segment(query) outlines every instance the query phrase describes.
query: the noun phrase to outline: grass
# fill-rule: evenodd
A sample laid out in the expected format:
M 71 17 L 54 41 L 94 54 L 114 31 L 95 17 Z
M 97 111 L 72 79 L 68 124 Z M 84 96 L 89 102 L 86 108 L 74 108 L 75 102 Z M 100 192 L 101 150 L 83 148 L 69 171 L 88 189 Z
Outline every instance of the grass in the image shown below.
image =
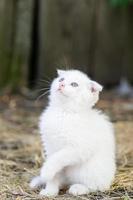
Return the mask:
M 39 137 L 37 124 L 38 122 L 38 117 L 43 108 L 43 102 L 39 101 L 39 102 L 29 100 L 19 96 L 10 96 L 7 95 L 0 97 L 0 200 L 32 200 L 49 199 L 38 197 L 39 190 L 31 191 L 28 184 L 31 178 L 37 174 L 41 165 L 42 161 L 42 154 L 40 137 Z M 115 127 L 116 132 L 117 152 L 117 164 L 118 168 L 115 180 L 109 191 L 103 193 L 99 192 L 86 195 L 82 196 L 75 197 L 65 194 L 65 190 L 60 192 L 62 193 L 59 196 L 54 198 L 49 198 L 50 200 L 54 199 L 61 200 L 88 200 L 86 199 L 95 200 L 101 199 L 108 200 L 126 200 L 133 199 L 133 129 L 133 100 L 125 100 L 110 98 L 110 95 L 105 95 L 97 106 L 101 108 L 110 115 Z

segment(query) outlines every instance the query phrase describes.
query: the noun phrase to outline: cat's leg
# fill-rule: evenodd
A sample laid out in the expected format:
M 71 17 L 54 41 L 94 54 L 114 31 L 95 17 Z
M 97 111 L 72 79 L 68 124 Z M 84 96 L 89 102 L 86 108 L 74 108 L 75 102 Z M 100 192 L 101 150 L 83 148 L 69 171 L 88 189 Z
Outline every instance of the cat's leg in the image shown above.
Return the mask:
M 82 184 L 75 184 L 71 185 L 68 191 L 69 194 L 74 195 L 74 196 L 87 194 L 89 191 L 87 187 L 88 186 L 86 186 Z
M 51 181 L 50 181 L 46 184 L 46 188 L 41 190 L 39 194 L 41 196 L 57 196 L 59 192 L 59 186 L 57 185 L 58 184 L 53 181 L 53 180 Z
M 31 180 L 31 181 L 29 185 L 31 189 L 35 189 L 45 184 L 41 177 L 42 176 L 37 176 L 35 177 Z
M 44 164 L 41 170 L 41 171 L 40 175 L 43 180 L 47 182 L 48 181 L 52 180 L 56 174 L 62 171 L 64 167 L 73 165 L 77 164 L 81 162 L 80 153 L 76 151 L 74 150 L 76 149 L 71 148 L 67 147 L 69 148 L 66 148 L 57 152 L 50 156 Z
M 39 196 L 57 196 L 61 187 L 62 187 L 62 178 L 61 174 L 56 175 L 52 180 L 51 180 L 46 183 L 46 185 L 45 189 L 42 189 L 39 194 L 41 195 Z
M 69 180 L 70 184 L 74 184 L 70 187 L 69 192 L 70 193 L 74 195 L 74 194 L 78 193 L 78 195 L 82 194 L 83 193 L 87 193 L 99 191 L 105 191 L 109 189 L 113 179 L 114 179 L 114 175 L 115 169 L 112 170 L 111 163 L 109 163 L 105 162 L 102 166 L 100 160 L 98 163 L 98 159 L 91 162 L 84 163 L 81 167 L 79 165 L 78 167 L 74 166 L 73 168 L 69 168 L 69 171 L 67 171 L 67 176 Z M 84 187 L 80 187 L 78 186 L 80 185 L 75 183 L 80 183 L 81 185 L 86 187 L 86 190 Z

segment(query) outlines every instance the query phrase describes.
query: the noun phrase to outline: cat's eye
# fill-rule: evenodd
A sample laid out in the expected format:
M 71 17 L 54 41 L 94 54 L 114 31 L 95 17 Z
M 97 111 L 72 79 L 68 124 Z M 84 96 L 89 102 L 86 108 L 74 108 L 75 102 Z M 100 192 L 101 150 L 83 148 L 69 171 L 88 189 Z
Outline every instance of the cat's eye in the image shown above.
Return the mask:
M 60 78 L 59 81 L 60 82 L 64 81 L 64 78 Z
M 76 87 L 78 87 L 78 83 L 74 82 L 73 83 L 72 81 L 71 86 Z

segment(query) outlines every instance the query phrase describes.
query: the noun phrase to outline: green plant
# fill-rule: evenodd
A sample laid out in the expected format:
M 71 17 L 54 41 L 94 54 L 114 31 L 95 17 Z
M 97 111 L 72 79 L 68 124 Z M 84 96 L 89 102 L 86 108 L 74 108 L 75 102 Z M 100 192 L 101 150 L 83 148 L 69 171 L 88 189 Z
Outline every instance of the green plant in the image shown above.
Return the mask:
M 111 4 L 114 6 L 126 6 L 132 3 L 133 3 L 133 0 L 111 0 Z

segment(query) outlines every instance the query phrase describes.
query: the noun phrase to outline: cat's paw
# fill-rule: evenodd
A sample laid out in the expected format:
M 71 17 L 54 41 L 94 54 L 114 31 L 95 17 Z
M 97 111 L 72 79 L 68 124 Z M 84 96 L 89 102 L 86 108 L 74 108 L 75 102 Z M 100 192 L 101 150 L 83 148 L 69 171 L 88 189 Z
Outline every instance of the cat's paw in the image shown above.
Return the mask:
M 47 165 L 45 165 L 42 167 L 40 175 L 42 179 L 46 182 L 50 181 L 51 180 L 52 180 L 55 175 L 54 169 L 53 166 L 50 166 L 46 164 Z
M 69 188 L 68 193 L 75 196 L 79 195 L 83 195 L 88 193 L 88 189 L 85 185 L 79 184 L 75 184 L 73 185 Z
M 35 177 L 31 180 L 31 181 L 29 185 L 31 189 L 35 189 L 42 185 L 43 184 L 42 181 L 41 177 L 39 176 Z
M 44 196 L 48 197 L 53 196 L 57 196 L 59 191 L 58 190 L 56 187 L 49 187 L 51 188 L 42 189 L 39 194 L 40 196 Z

